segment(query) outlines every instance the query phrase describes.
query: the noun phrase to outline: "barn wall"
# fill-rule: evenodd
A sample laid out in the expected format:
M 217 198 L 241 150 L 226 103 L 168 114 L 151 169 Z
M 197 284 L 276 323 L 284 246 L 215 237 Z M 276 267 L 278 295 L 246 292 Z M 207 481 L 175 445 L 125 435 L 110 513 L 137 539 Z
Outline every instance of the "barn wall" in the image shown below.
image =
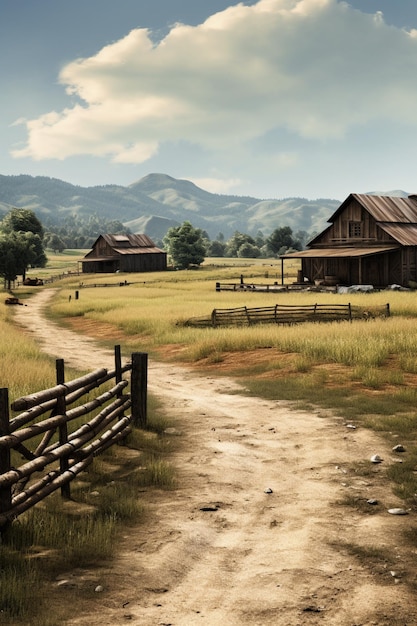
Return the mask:
M 352 200 L 326 231 L 322 235 L 319 240 L 316 240 L 316 244 L 325 246 L 341 244 L 341 245 L 352 244 L 356 246 L 366 246 L 377 243 L 388 243 L 394 241 L 392 237 L 379 228 L 375 220 L 356 200 Z M 357 225 L 357 230 L 351 225 Z
M 166 253 L 144 253 L 146 254 L 130 255 L 120 255 L 120 271 L 125 272 L 139 272 L 162 271 L 167 269 Z
M 407 287 L 410 280 L 417 281 L 417 249 L 413 247 L 384 254 L 372 255 L 364 257 L 335 258 L 331 257 L 302 258 L 302 272 L 312 283 L 316 280 L 323 280 L 325 276 L 336 276 L 339 284 L 349 285 L 356 284 L 369 284 L 379 287 L 384 287 L 394 283 Z

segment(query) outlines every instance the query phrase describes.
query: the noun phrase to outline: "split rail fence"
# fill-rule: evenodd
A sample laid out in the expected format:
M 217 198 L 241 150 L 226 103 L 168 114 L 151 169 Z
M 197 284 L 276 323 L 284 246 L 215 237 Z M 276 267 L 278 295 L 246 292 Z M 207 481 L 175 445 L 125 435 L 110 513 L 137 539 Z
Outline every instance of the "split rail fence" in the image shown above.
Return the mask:
M 185 322 L 186 326 L 202 327 L 243 326 L 248 326 L 258 324 L 284 324 L 289 325 L 307 322 L 326 322 L 359 319 L 371 319 L 377 317 L 388 317 L 390 313 L 389 304 L 366 309 L 362 307 L 354 306 L 347 304 L 316 304 L 304 306 L 277 304 L 273 306 L 253 308 L 241 307 L 229 309 L 214 309 L 210 316 L 191 318 Z
M 130 362 L 122 366 L 120 346 L 115 346 L 115 370 L 98 369 L 84 376 L 65 382 L 64 360 L 56 360 L 56 386 L 17 399 L 9 405 L 8 388 L 0 388 L 0 530 L 4 529 L 17 517 L 56 490 L 60 488 L 62 497 L 70 498 L 70 482 L 92 462 L 94 457 L 113 445 L 125 439 L 134 426 L 145 427 L 147 419 L 147 353 L 132 353 Z M 20 413 L 10 418 L 11 411 Z

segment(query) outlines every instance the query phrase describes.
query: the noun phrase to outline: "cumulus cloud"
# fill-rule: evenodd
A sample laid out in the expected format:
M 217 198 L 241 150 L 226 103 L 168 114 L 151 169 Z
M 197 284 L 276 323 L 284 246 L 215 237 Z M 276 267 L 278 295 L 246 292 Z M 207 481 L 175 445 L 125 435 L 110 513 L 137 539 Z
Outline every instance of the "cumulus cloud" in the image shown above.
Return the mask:
M 106 156 L 116 163 L 142 163 L 152 158 L 165 142 L 184 142 L 221 155 L 238 153 L 272 131 L 281 129 L 303 138 L 323 141 L 343 138 L 350 129 L 379 120 L 384 123 L 397 120 L 416 127 L 417 84 L 414 79 L 417 72 L 417 33 L 387 26 L 380 12 L 372 16 L 351 8 L 348 3 L 337 0 L 260 0 L 252 6 L 238 4 L 214 15 L 198 26 L 176 24 L 162 40 L 154 43 L 147 29 L 134 29 L 122 39 L 105 47 L 94 56 L 69 63 L 61 70 L 60 81 L 66 89 L 70 104 L 64 110 L 48 112 L 36 119 L 26 120 L 27 141 L 25 146 L 13 152 L 13 156 L 36 159 L 63 159 L 76 155 Z M 298 160 L 295 154 L 277 149 L 276 161 L 286 168 Z

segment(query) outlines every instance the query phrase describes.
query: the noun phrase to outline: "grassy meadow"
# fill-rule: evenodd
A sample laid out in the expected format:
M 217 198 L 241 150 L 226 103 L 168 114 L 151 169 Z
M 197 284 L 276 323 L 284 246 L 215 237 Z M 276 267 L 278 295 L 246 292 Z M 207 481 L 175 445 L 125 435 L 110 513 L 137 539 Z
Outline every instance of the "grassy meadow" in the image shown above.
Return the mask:
M 384 291 L 372 293 L 343 294 L 308 292 L 288 292 L 274 293 L 215 291 L 215 282 L 239 282 L 241 274 L 247 283 L 281 283 L 280 262 L 276 260 L 210 259 L 198 270 L 142 274 L 88 275 L 67 278 L 62 282 L 48 314 L 83 332 L 96 333 L 100 340 L 114 344 L 113 336 L 123 336 L 124 352 L 145 351 L 153 358 L 181 362 L 222 375 L 235 375 L 253 395 L 296 402 L 298 407 L 321 406 L 331 410 L 345 419 L 378 430 L 395 443 L 404 438 L 412 457 L 417 439 L 417 294 L 412 291 Z M 280 302 L 284 304 L 347 303 L 368 309 L 389 304 L 391 315 L 387 318 L 316 324 L 308 323 L 291 326 L 260 325 L 252 327 L 210 328 L 203 329 L 184 326 L 184 321 L 192 317 L 209 316 L 214 308 L 271 306 Z M 417 481 L 412 471 L 404 477 L 400 469 L 395 478 L 401 493 L 413 494 L 409 501 L 414 505 Z M 295 282 L 299 267 L 296 261 L 285 278 L 286 283 Z M 73 297 L 76 289 L 80 293 L 77 300 Z M 92 287 L 97 284 L 109 285 L 105 287 Z
M 46 278 L 67 272 L 64 278 L 44 287 L 17 287 L 12 293 L 28 304 L 36 290 L 53 287 L 56 292 L 47 314 L 60 323 L 89 334 L 108 345 L 121 344 L 124 356 L 135 351 L 148 352 L 151 358 L 185 363 L 200 370 L 239 378 L 248 393 L 266 398 L 287 400 L 302 408 L 317 406 L 330 409 L 346 421 L 380 431 L 394 445 L 400 442 L 407 448 L 404 462 L 391 465 L 386 471 L 396 493 L 411 508 L 417 510 L 417 298 L 417 292 L 386 291 L 362 294 L 291 292 L 274 293 L 215 291 L 215 282 L 239 282 L 241 274 L 247 283 L 281 283 L 280 262 L 276 260 L 210 259 L 198 270 L 164 272 L 144 274 L 75 275 L 83 251 L 68 251 L 57 255 L 49 254 L 48 267 L 30 274 Z M 12 565 L 0 574 L 0 606 L 10 606 L 4 616 L 14 615 L 16 624 L 48 625 L 56 622 L 40 617 L 25 623 L 28 585 L 37 586 L 40 574 L 33 560 L 16 561 L 16 552 L 29 553 L 33 543 L 57 549 L 56 536 L 75 535 L 74 547 L 66 546 L 66 560 L 76 563 L 82 553 L 91 558 L 85 543 L 92 532 L 87 519 L 85 530 L 63 529 L 60 505 L 53 502 L 34 520 L 28 514 L 11 546 L 2 545 L 1 558 Z M 289 326 L 261 325 L 252 327 L 205 329 L 184 326 L 184 321 L 192 317 L 209 316 L 214 308 L 255 307 L 283 304 L 348 303 L 370 309 L 390 303 L 390 318 Z M 1 306 L 0 311 L 0 386 L 9 388 L 10 399 L 55 385 L 55 361 L 40 353 L 35 342 L 13 325 L 13 307 Z M 95 463 L 87 482 L 77 493 L 77 498 L 86 505 L 92 504 L 92 493 L 99 490 L 101 503 L 94 516 L 95 540 L 104 545 L 93 547 L 93 553 L 108 559 L 116 522 L 129 523 L 142 515 L 136 496 L 129 499 L 121 484 L 107 484 L 108 457 L 103 464 Z M 153 432 L 134 434 L 132 446 L 141 451 L 147 470 L 145 474 L 132 469 L 138 491 L 151 485 L 170 489 L 176 481 L 165 458 L 168 451 L 159 435 L 166 426 L 161 409 L 151 397 L 149 406 Z M 285 279 L 288 283 L 296 280 L 298 265 L 294 263 Z M 26 589 L 22 590 L 17 580 L 26 576 Z M 37 535 L 38 527 L 43 529 L 43 536 Z
M 251 393 L 330 407 L 349 419 L 356 418 L 368 423 L 375 414 L 413 412 L 416 404 L 417 362 L 417 298 L 415 292 L 383 291 L 374 293 L 346 294 L 308 292 L 285 292 L 275 293 L 215 291 L 216 282 L 239 282 L 241 274 L 247 283 L 281 283 L 280 260 L 209 259 L 197 270 L 133 274 L 70 274 L 51 285 L 57 291 L 47 314 L 81 332 L 89 332 L 106 344 L 122 343 L 123 353 L 146 351 L 153 358 L 185 362 L 199 368 L 209 368 L 220 374 L 232 374 L 241 378 Z M 391 317 L 318 324 L 308 323 L 291 326 L 260 325 L 251 327 L 211 328 L 186 327 L 183 322 L 192 317 L 209 316 L 213 308 L 255 307 L 282 304 L 348 303 L 369 309 L 390 304 Z M 12 312 L 5 306 L 0 317 L 1 349 L 0 374 L 5 386 L 10 386 L 13 395 L 25 393 L 35 384 L 42 388 L 50 375 L 48 358 L 38 354 L 35 344 L 11 325 Z M 63 254 L 51 255 L 45 272 L 74 271 L 83 251 L 69 251 Z M 293 267 L 286 266 L 285 283 L 294 282 L 299 267 L 295 260 Z M 23 300 L 38 288 L 19 288 L 14 291 Z M 376 426 L 383 429 L 385 421 L 381 417 Z M 32 380 L 29 365 L 33 361 L 34 367 Z

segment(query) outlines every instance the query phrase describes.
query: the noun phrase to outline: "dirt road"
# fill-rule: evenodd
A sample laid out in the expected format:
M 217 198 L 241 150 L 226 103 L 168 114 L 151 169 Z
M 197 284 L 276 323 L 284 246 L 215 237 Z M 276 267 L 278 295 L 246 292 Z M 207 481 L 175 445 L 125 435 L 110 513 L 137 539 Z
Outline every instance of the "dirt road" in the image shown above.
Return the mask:
M 126 532 L 120 551 L 111 568 L 93 572 L 74 572 L 71 589 L 62 590 L 67 602 L 72 594 L 77 616 L 66 623 L 70 626 L 110 626 L 129 623 L 139 626 L 236 626 L 257 625 L 296 626 L 323 624 L 330 626 L 417 625 L 417 603 L 408 583 L 415 578 L 415 552 L 401 545 L 401 532 L 414 522 L 413 515 L 397 516 L 388 514 L 388 508 L 401 506 L 383 479 L 384 468 L 393 461 L 390 447 L 368 430 L 351 428 L 343 420 L 318 410 L 312 412 L 295 410 L 286 402 L 271 402 L 232 393 L 239 386 L 233 380 L 200 375 L 189 369 L 150 361 L 149 387 L 165 404 L 177 432 L 178 451 L 173 457 L 179 481 L 179 489 L 145 496 L 150 522 Z M 53 291 L 43 289 L 24 307 L 16 307 L 16 321 L 35 335 L 43 350 L 63 359 L 69 364 L 88 369 L 112 365 L 112 354 L 96 345 L 93 340 L 56 327 L 44 319 L 42 311 Z M 339 504 L 344 499 L 362 497 L 365 511 Z M 369 462 L 369 474 L 354 473 L 355 462 Z M 87 598 L 78 591 L 99 586 L 104 590 Z M 369 460 L 376 452 L 385 460 L 380 466 L 372 465 Z M 360 550 L 370 556 L 358 560 L 351 550 Z M 365 502 L 372 498 L 379 500 L 375 506 Z

